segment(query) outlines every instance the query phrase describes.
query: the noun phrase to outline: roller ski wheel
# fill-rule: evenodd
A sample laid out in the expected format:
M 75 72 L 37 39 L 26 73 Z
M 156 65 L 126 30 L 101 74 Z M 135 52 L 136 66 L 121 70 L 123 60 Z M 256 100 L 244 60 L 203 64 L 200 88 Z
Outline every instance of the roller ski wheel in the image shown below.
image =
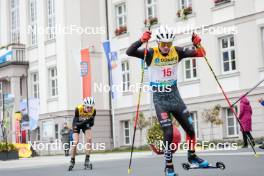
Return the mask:
M 187 170 L 194 169 L 219 169 L 224 170 L 225 168 L 225 164 L 222 162 L 218 162 L 214 165 L 210 164 L 206 167 L 202 167 L 197 164 L 193 164 L 185 163 L 182 164 L 183 169 Z
M 92 170 L 93 168 L 93 166 L 90 162 L 89 164 L 85 164 L 84 167 L 85 170 Z
M 68 171 L 72 171 L 74 167 L 75 163 L 75 161 L 71 160 L 70 165 L 68 169 Z

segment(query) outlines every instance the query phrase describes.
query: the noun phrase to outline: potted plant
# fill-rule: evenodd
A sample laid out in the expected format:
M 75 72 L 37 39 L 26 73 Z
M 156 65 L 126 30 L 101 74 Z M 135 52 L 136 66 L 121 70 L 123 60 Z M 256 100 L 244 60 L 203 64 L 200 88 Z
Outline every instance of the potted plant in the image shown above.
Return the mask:
M 184 19 L 182 20 L 187 20 L 187 16 L 190 14 L 192 14 L 193 10 L 191 6 L 181 9 L 178 10 L 177 15 L 178 17 Z
M 164 154 L 164 146 L 165 144 L 163 143 L 164 139 L 164 135 L 161 127 L 159 122 L 156 119 L 149 129 L 147 133 L 147 142 L 153 152 L 159 155 Z M 176 121 L 174 119 L 173 122 L 173 139 L 172 143 L 174 143 L 176 148 L 172 149 L 173 154 L 178 148 L 178 144 L 180 143 L 181 139 L 181 135 L 177 127 L 178 126 Z
M 115 35 L 118 36 L 123 34 L 127 32 L 127 27 L 125 26 L 121 26 L 115 30 Z
M 158 18 L 156 17 L 151 17 L 149 18 L 144 20 L 145 27 L 149 22 L 150 25 L 154 25 L 158 23 Z
M 19 159 L 18 150 L 13 144 L 5 143 L 0 143 L 0 160 L 4 160 L 2 161 L 8 160 Z

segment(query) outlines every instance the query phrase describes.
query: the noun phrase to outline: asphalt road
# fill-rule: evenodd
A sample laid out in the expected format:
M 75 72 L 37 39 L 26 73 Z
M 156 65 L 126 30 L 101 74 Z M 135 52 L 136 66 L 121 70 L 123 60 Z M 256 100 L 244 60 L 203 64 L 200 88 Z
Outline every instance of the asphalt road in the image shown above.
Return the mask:
M 0 163 L 0 176 L 5 176 L 73 176 L 127 176 L 128 159 L 118 159 L 103 161 L 93 161 L 94 170 L 83 170 L 82 156 L 78 158 L 78 160 L 72 172 L 67 171 L 69 163 L 69 158 L 65 158 L 65 161 L 47 158 L 46 164 L 40 165 L 42 164 L 36 165 L 32 164 L 19 167 L 19 163 L 15 162 L 12 166 L 12 162 L 3 164 Z M 263 152 L 257 159 L 249 152 L 229 152 L 225 153 L 221 152 L 216 153 L 209 153 L 201 154 L 203 158 L 207 159 L 211 163 L 216 163 L 217 161 L 221 161 L 225 163 L 226 169 L 222 171 L 218 169 L 206 169 L 192 170 L 186 171 L 181 167 L 181 163 L 186 162 L 186 158 L 185 154 L 180 154 L 174 157 L 175 171 L 181 176 L 264 176 L 264 157 Z M 164 176 L 164 164 L 162 156 L 147 155 L 140 158 L 135 158 L 133 161 L 133 171 L 132 176 Z

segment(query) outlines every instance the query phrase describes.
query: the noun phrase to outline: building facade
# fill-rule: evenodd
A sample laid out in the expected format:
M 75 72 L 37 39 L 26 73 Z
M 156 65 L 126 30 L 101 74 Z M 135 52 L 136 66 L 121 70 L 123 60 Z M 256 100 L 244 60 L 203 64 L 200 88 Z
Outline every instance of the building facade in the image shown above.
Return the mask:
M 81 54 L 81 50 L 87 48 L 90 50 L 92 82 L 97 81 L 108 84 L 108 79 L 104 74 L 108 75 L 106 60 L 102 54 L 102 50 L 101 41 L 105 40 L 106 34 L 105 29 L 99 26 L 105 26 L 105 13 L 101 14 L 96 11 L 100 8 L 105 12 L 104 2 L 97 2 L 81 0 L 74 1 L 66 0 L 1 0 L 0 5 L 0 45 L 5 46 L 13 43 L 18 44 L 22 44 L 23 58 L 24 62 L 17 64 L 12 62 L 10 66 L 1 65 L 0 73 L 1 85 L 2 90 L 7 93 L 11 93 L 15 95 L 15 104 L 14 111 L 19 111 L 19 102 L 24 98 L 39 98 L 40 116 L 37 129 L 31 132 L 31 140 L 45 141 L 50 142 L 60 138 L 60 132 L 64 122 L 68 122 L 71 127 L 75 106 L 82 103 L 83 95 L 83 84 L 80 70 Z M 95 122 L 96 126 L 93 128 L 94 134 L 94 142 L 106 143 L 106 148 L 112 148 L 111 123 L 109 107 L 109 99 L 108 94 L 100 93 L 94 94 L 92 89 L 92 93 L 96 99 L 97 118 Z M 11 133 L 14 134 L 15 124 L 10 127 Z M 12 45 L 12 46 L 16 52 L 17 47 Z M 12 142 L 16 141 L 13 135 Z M 26 78 L 28 82 L 26 87 Z M 82 31 L 86 29 L 86 33 Z M 93 89 L 92 85 L 89 85 Z
M 151 29 L 153 35 L 149 45 L 154 47 L 156 44 L 154 34 L 156 29 L 161 25 L 167 25 L 176 29 L 177 33 L 175 38 L 174 45 L 182 47 L 189 47 L 192 45 L 191 40 L 191 33 L 185 34 L 188 29 L 196 28 L 202 39 L 202 43 L 207 52 L 207 57 L 224 89 L 232 102 L 236 100 L 264 77 L 263 72 L 264 56 L 263 52 L 264 40 L 264 3 L 260 0 L 251 1 L 247 0 L 224 0 L 220 1 L 206 0 L 202 1 L 194 0 L 170 0 L 166 1 L 156 0 L 112 0 L 109 7 L 110 29 L 112 46 L 113 50 L 118 52 L 118 64 L 121 66 L 116 70 L 118 77 L 119 83 L 123 85 L 123 91 L 119 93 L 115 105 L 115 126 L 116 142 L 117 146 L 123 146 L 130 145 L 132 141 L 133 127 L 133 118 L 135 114 L 137 102 L 137 93 L 129 92 L 129 86 L 140 82 L 141 66 L 141 60 L 129 57 L 124 53 L 133 41 L 139 40 L 140 36 L 146 29 L 144 22 L 147 19 L 151 19 L 154 24 Z M 239 125 L 229 109 L 227 103 L 205 61 L 199 58 L 186 58 L 179 64 L 178 77 L 178 85 L 180 93 L 193 117 L 196 134 L 199 140 L 210 140 L 215 139 L 234 140 L 241 139 L 240 130 Z M 253 108 L 253 137 L 261 137 L 264 133 L 263 128 L 264 123 L 263 114 L 263 109 L 256 100 L 263 95 L 264 90 L 263 83 L 249 95 L 249 99 Z M 219 103 L 221 107 L 220 117 L 224 124 L 211 126 L 203 117 L 204 110 L 212 108 Z M 141 100 L 141 110 L 147 119 L 155 115 L 155 111 L 152 104 L 151 97 L 151 93 L 145 92 Z M 136 137 L 136 145 L 141 144 L 139 130 Z M 145 136 L 147 128 L 143 130 Z M 184 133 L 181 128 L 182 134 L 184 139 Z M 239 110 L 239 104 L 237 104 L 237 110 Z M 146 143 L 145 138 L 142 143 Z

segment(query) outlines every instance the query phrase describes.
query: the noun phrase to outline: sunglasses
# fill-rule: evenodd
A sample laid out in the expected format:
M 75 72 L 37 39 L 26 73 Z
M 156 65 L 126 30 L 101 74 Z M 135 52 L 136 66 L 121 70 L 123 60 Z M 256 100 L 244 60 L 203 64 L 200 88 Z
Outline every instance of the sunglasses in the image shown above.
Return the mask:
M 165 47 L 166 46 L 170 48 L 172 46 L 172 42 L 160 42 L 159 45 L 161 47 Z

